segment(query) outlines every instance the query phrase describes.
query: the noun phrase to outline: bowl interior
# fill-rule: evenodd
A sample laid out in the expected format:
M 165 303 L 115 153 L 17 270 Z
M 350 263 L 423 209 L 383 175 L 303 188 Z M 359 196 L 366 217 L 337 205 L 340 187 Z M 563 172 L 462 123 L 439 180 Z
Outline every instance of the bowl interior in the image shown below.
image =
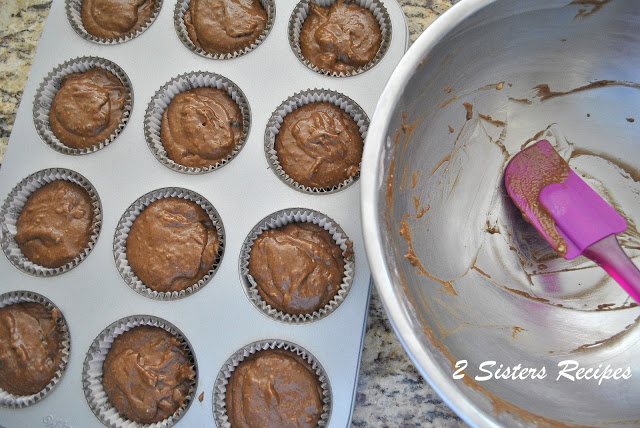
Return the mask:
M 546 137 L 576 172 L 627 218 L 628 230 L 618 237 L 624 249 L 638 265 L 640 256 L 640 2 L 634 0 L 600 1 L 468 1 L 456 5 L 418 39 L 392 76 L 374 116 L 363 162 L 363 216 L 367 250 L 375 281 L 396 331 L 416 365 L 455 410 L 473 425 L 488 426 L 495 422 L 512 426 L 572 424 L 603 426 L 636 426 L 640 424 L 640 308 L 604 271 L 583 256 L 569 262 L 557 256 L 507 197 L 502 174 L 509 159 L 526 146 Z M 455 364 L 466 359 L 464 378 L 454 380 Z M 580 368 L 588 378 L 575 378 Z

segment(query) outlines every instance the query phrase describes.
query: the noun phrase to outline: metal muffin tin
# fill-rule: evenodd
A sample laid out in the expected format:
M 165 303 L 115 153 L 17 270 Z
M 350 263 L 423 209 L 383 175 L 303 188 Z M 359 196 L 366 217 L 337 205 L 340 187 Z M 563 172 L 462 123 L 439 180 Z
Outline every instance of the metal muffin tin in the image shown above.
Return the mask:
M 83 175 L 94 185 L 103 205 L 103 226 L 92 253 L 73 270 L 51 278 L 32 277 L 15 268 L 4 256 L 0 256 L 0 292 L 23 290 L 41 293 L 60 308 L 70 328 L 72 350 L 67 368 L 56 389 L 36 405 L 20 409 L 0 408 L 0 425 L 8 427 L 28 426 L 103 427 L 87 405 L 82 386 L 82 365 L 93 340 L 109 325 L 120 318 L 142 314 L 164 318 L 181 330 L 192 345 L 198 364 L 197 397 L 204 392 L 204 399 L 194 401 L 176 426 L 215 426 L 213 411 L 213 388 L 218 373 L 232 354 L 252 342 L 271 339 L 291 342 L 308 350 L 327 371 L 332 393 L 330 428 L 348 427 L 352 413 L 370 291 L 370 275 L 365 256 L 359 212 L 359 182 L 334 194 L 305 194 L 286 186 L 270 168 L 264 153 L 264 134 L 270 115 L 284 100 L 300 91 L 317 88 L 337 91 L 356 101 L 370 117 L 383 87 L 407 48 L 408 30 L 403 12 L 395 0 L 383 0 L 392 21 L 391 45 L 379 63 L 360 75 L 344 78 L 326 76 L 309 69 L 296 58 L 288 39 L 289 19 L 299 0 L 277 0 L 275 24 L 267 37 L 255 50 L 238 58 L 223 61 L 204 58 L 185 48 L 175 31 L 173 20 L 175 2 L 164 2 L 156 21 L 145 32 L 124 44 L 102 45 L 78 37 L 66 17 L 64 0 L 55 0 L 52 5 L 23 96 L 0 173 L 0 197 L 3 202 L 13 187 L 28 175 L 46 168 L 67 168 Z M 240 248 L 246 236 L 261 218 L 283 209 L 299 207 L 318 211 L 334 219 L 353 241 L 356 273 L 351 290 L 340 307 L 324 319 L 303 325 L 293 325 L 269 319 L 254 307 L 243 291 L 239 269 Z M 179 187 L 198 192 L 212 203 L 225 225 L 225 257 L 211 282 L 198 293 L 175 301 L 158 301 L 140 295 L 125 284 L 114 264 L 112 242 L 118 221 L 129 205 L 144 194 L 165 187 Z M 158 89 L 177 75 L 201 70 L 217 73 L 235 82 L 247 97 L 251 112 L 251 128 L 246 144 L 234 161 L 215 171 L 197 175 L 182 174 L 164 167 L 151 153 L 145 141 L 143 123 L 146 106 Z M 127 128 L 107 147 L 94 153 L 74 157 L 54 151 L 43 142 L 36 131 L 31 111 L 38 86 L 55 67 L 70 59 L 86 56 L 102 57 L 118 64 L 129 75 L 136 101 Z

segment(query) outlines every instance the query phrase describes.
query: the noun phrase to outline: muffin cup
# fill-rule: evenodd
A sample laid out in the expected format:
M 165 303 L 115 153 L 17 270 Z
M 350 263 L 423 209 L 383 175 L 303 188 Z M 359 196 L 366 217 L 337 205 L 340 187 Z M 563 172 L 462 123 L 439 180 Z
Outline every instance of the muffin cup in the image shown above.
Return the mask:
M 211 53 L 206 51 L 200 47 L 196 46 L 190 38 L 184 23 L 184 16 L 189 9 L 191 0 L 178 0 L 174 12 L 174 26 L 177 34 L 182 43 L 191 51 L 203 57 L 213 59 L 232 59 L 246 54 L 257 48 L 266 38 L 274 25 L 276 11 L 275 0 L 258 0 L 267 13 L 267 22 L 265 28 L 255 41 L 245 48 L 229 53 Z
M 104 38 L 96 36 L 87 32 L 82 21 L 81 11 L 83 0 L 66 0 L 65 5 L 66 13 L 69 23 L 77 34 L 86 40 L 101 44 L 109 45 L 123 43 L 135 38 L 144 32 L 154 22 L 158 15 L 162 6 L 163 0 L 154 0 L 154 5 L 149 19 L 138 29 L 123 36 L 114 38 Z
M 232 428 L 228 418 L 225 399 L 227 386 L 230 378 L 233 372 L 244 359 L 257 352 L 268 350 L 278 349 L 291 351 L 300 356 L 311 365 L 315 371 L 323 390 L 323 413 L 318 423 L 318 427 L 327 427 L 331 416 L 332 398 L 331 389 L 329 379 L 327 374 L 323 367 L 311 353 L 302 347 L 290 342 L 282 340 L 261 340 L 250 344 L 242 348 L 233 354 L 225 363 L 221 369 L 215 381 L 213 393 L 213 409 L 216 425 L 220 428 Z
M 131 204 L 122 216 L 118 224 L 114 235 L 113 250 L 116 267 L 124 280 L 133 290 L 146 297 L 157 300 L 177 300 L 191 295 L 206 285 L 216 273 L 224 255 L 225 243 L 225 234 L 223 224 L 218 213 L 209 201 L 197 193 L 187 189 L 171 187 L 155 190 L 144 195 Z M 131 228 L 138 215 L 154 201 L 171 197 L 177 197 L 197 203 L 208 215 L 217 230 L 220 248 L 215 264 L 204 277 L 194 284 L 184 290 L 169 292 L 158 292 L 147 287 L 134 273 L 128 261 L 126 251 L 127 239 Z
M 338 308 L 346 297 L 351 287 L 355 273 L 355 264 L 352 243 L 344 232 L 334 220 L 316 211 L 299 208 L 278 211 L 264 218 L 254 227 L 246 238 L 241 249 L 240 258 L 240 271 L 241 283 L 246 295 L 256 308 L 268 317 L 281 322 L 299 325 L 313 322 L 326 317 Z M 256 282 L 249 271 L 249 261 L 253 244 L 259 235 L 267 230 L 279 228 L 290 223 L 301 223 L 306 222 L 316 224 L 329 232 L 336 243 L 341 248 L 344 259 L 344 271 L 343 278 L 337 293 L 326 305 L 310 314 L 290 314 L 276 309 L 263 300 L 258 291 Z
M 102 221 L 102 208 L 100 200 L 94 187 L 86 178 L 74 171 L 61 168 L 50 168 L 31 174 L 16 185 L 7 197 L 0 211 L 0 225 L 2 232 L 0 244 L 6 256 L 11 263 L 20 270 L 28 274 L 41 277 L 49 277 L 61 274 L 74 268 L 86 258 L 95 246 L 101 229 Z M 17 232 L 17 221 L 28 199 L 34 191 L 49 183 L 61 179 L 77 184 L 89 194 L 94 215 L 91 227 L 91 234 L 89 242 L 82 252 L 72 261 L 62 266 L 55 268 L 48 268 L 34 263 L 25 256 L 14 239 Z
M 45 388 L 35 394 L 24 396 L 12 394 L 0 388 L 0 407 L 20 408 L 29 406 L 41 400 L 49 394 L 58 383 L 64 374 L 69 359 L 70 351 L 70 335 L 68 326 L 63 315 L 53 302 L 41 295 L 30 291 L 15 291 L 0 295 L 0 308 L 18 303 L 33 302 L 41 304 L 50 312 L 58 309 L 59 315 L 57 322 L 58 326 L 62 334 L 62 355 L 60 365 L 54 376 L 45 387 Z
M 61 153 L 71 155 L 81 155 L 95 152 L 105 147 L 116 139 L 125 127 L 130 117 L 133 106 L 133 92 L 131 83 L 125 72 L 116 64 L 108 60 L 97 57 L 80 57 L 64 62 L 47 75 L 37 91 L 34 102 L 33 111 L 34 124 L 39 135 L 45 143 L 53 149 Z M 118 127 L 109 137 L 89 147 L 80 149 L 69 147 L 62 143 L 52 131 L 49 120 L 49 113 L 54 98 L 61 85 L 63 77 L 72 73 L 85 72 L 94 67 L 100 67 L 112 73 L 118 78 L 125 88 L 125 104 L 122 119 Z
M 309 5 L 311 0 L 302 0 L 294 9 L 289 21 L 288 32 L 290 45 L 297 58 L 310 69 L 318 73 L 334 77 L 348 77 L 357 75 L 363 73 L 376 65 L 383 57 L 387 51 L 390 45 L 392 34 L 392 26 L 389 14 L 382 2 L 378 0 L 347 0 L 348 3 L 354 3 L 372 12 L 377 21 L 380 28 L 382 38 L 380 47 L 374 58 L 367 64 L 348 73 L 326 71 L 311 63 L 302 53 L 300 45 L 300 36 L 303 25 L 309 14 Z M 313 0 L 313 3 L 321 7 L 328 7 L 337 1 L 335 0 Z
M 219 168 L 230 162 L 240 151 L 246 142 L 250 127 L 250 109 L 246 96 L 235 83 L 224 77 L 214 73 L 199 71 L 177 76 L 168 82 L 155 93 L 147 108 L 144 121 L 144 129 L 145 139 L 153 155 L 165 166 L 176 171 L 188 174 L 199 174 L 209 172 Z M 239 107 L 242 115 L 242 133 L 240 141 L 229 155 L 214 165 L 205 168 L 199 167 L 191 167 L 179 164 L 169 158 L 161 140 L 162 115 L 175 96 L 188 90 L 202 87 L 215 88 L 226 92 Z
M 120 319 L 107 327 L 94 340 L 88 351 L 83 365 L 82 382 L 85 397 L 91 409 L 95 415 L 104 425 L 114 428 L 137 428 L 142 427 L 157 428 L 161 427 L 166 428 L 173 426 L 186 412 L 194 399 L 198 382 L 198 371 L 196 358 L 190 343 L 179 329 L 167 321 L 157 317 L 145 315 L 137 315 Z M 195 375 L 189 394 L 185 400 L 186 404 L 180 408 L 170 417 L 154 424 L 143 424 L 123 418 L 110 402 L 102 384 L 103 374 L 103 363 L 116 337 L 129 330 L 142 325 L 162 328 L 176 337 L 181 343 L 183 349 L 194 367 Z
M 264 148 L 268 163 L 271 169 L 284 183 L 293 188 L 304 193 L 317 194 L 325 194 L 337 192 L 353 184 L 359 178 L 359 173 L 336 185 L 322 188 L 305 186 L 292 179 L 282 168 L 275 147 L 275 140 L 286 115 L 303 106 L 315 102 L 327 102 L 335 105 L 349 114 L 359 127 L 360 136 L 365 140 L 369 125 L 369 118 L 361 107 L 352 99 L 341 93 L 324 89 L 312 89 L 297 93 L 286 100 L 273 112 L 267 124 L 264 139 Z

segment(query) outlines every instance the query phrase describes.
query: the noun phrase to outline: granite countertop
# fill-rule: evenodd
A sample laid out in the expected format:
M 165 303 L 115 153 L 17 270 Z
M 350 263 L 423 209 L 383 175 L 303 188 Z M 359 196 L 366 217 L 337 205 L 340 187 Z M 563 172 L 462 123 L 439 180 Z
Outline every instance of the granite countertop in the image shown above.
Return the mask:
M 353 427 L 391 427 L 398 428 L 421 427 L 460 427 L 467 426 L 449 408 L 420 376 L 409 359 L 392 329 L 374 288 L 372 293 L 352 424 Z M 0 163 L 4 155 L 15 116 L 51 3 L 51 0 L 7 0 L 0 3 Z M 411 42 L 441 14 L 459 0 L 398 0 L 407 16 Z

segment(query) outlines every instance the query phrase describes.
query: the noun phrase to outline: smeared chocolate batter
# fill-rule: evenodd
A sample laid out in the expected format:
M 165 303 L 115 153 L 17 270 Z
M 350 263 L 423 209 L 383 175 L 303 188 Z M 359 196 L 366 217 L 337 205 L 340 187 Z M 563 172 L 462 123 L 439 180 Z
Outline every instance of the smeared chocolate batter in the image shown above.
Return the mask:
M 265 29 L 267 21 L 267 13 L 258 0 L 192 0 L 189 7 L 184 16 L 184 22 L 190 39 L 197 46 L 210 53 L 223 54 L 239 51 L 251 45 Z
M 51 312 L 41 304 L 33 302 L 11 304 L 0 309 L 0 387 L 10 393 L 18 395 L 29 395 L 37 393 L 46 387 L 60 367 L 63 347 L 61 342 L 63 335 L 57 323 L 60 314 L 57 309 Z
M 153 201 L 135 220 L 128 235 L 126 251 L 128 261 L 133 271 L 144 284 L 151 289 L 160 292 L 170 292 L 184 290 L 197 282 L 204 277 L 214 264 L 220 248 L 217 232 L 207 213 L 195 202 L 176 197 L 172 197 Z
M 551 154 L 547 154 L 537 145 L 533 145 L 520 152 L 512 161 L 520 172 L 516 174 L 510 174 L 506 176 L 506 187 L 512 189 L 515 194 L 525 198 L 524 206 L 518 206 L 522 212 L 525 219 L 529 220 L 524 212 L 530 210 L 539 221 L 542 228 L 551 241 L 553 248 L 562 255 L 567 251 L 566 243 L 557 230 L 555 222 L 549 213 L 539 201 L 540 191 L 549 184 L 562 182 L 569 176 L 569 166 L 553 149 Z M 536 174 L 528 172 L 528 165 L 536 165 Z
M 87 32 L 97 37 L 104 38 L 119 38 L 133 33 L 143 26 L 150 17 L 153 11 L 156 0 L 83 0 L 81 11 L 82 24 Z
M 326 305 L 338 292 L 344 273 L 344 260 L 341 249 L 326 230 L 312 223 L 301 222 L 289 224 L 281 228 L 264 231 L 254 242 L 249 261 L 249 272 L 256 281 L 260 296 L 270 305 L 277 310 L 292 314 L 309 314 Z
M 202 168 L 215 165 L 226 158 L 239 143 L 242 136 L 242 116 L 239 106 L 224 92 L 218 89 L 202 87 L 189 90 L 176 95 L 163 113 L 161 129 L 161 140 L 169 158 L 175 162 L 182 165 Z
M 231 375 L 226 392 L 225 402 L 230 424 L 235 428 L 316 428 L 323 411 L 322 390 L 318 377 L 308 362 L 294 352 L 277 349 L 260 351 L 251 355 L 241 362 Z
M 122 119 L 125 105 L 125 88 L 118 78 L 110 72 L 99 67 L 95 67 L 83 73 L 73 73 L 65 76 L 62 81 L 61 86 L 54 98 L 49 113 L 49 118 L 51 129 L 61 142 L 68 147 L 79 149 L 90 147 L 108 138 L 118 127 Z
M 373 14 L 368 10 L 354 3 L 343 0 L 338 0 L 329 7 L 320 7 L 311 2 L 309 6 L 309 14 L 302 27 L 300 37 L 300 45 L 303 56 L 313 64 L 324 71 L 343 73 L 350 73 L 366 65 L 374 59 L 381 45 L 382 37 L 379 25 Z
M 55 268 L 65 265 L 73 260 L 84 251 L 91 239 L 91 228 L 94 216 L 94 212 L 89 194 L 77 184 L 63 180 L 56 180 L 34 191 L 27 201 L 16 222 L 17 230 L 15 240 L 23 254 L 35 264 L 49 268 Z
M 130 420 L 146 424 L 158 422 L 168 418 L 184 405 L 195 375 L 194 368 L 177 338 L 162 328 L 144 325 L 136 327 L 116 337 L 107 355 L 103 365 L 103 386 L 110 402 L 122 416 Z
M 280 163 L 284 171 L 296 182 L 309 187 L 324 188 L 336 186 L 359 173 L 363 147 L 363 142 L 358 126 L 348 113 L 333 104 L 325 102 L 313 102 L 299 108 L 285 116 L 274 145 Z

